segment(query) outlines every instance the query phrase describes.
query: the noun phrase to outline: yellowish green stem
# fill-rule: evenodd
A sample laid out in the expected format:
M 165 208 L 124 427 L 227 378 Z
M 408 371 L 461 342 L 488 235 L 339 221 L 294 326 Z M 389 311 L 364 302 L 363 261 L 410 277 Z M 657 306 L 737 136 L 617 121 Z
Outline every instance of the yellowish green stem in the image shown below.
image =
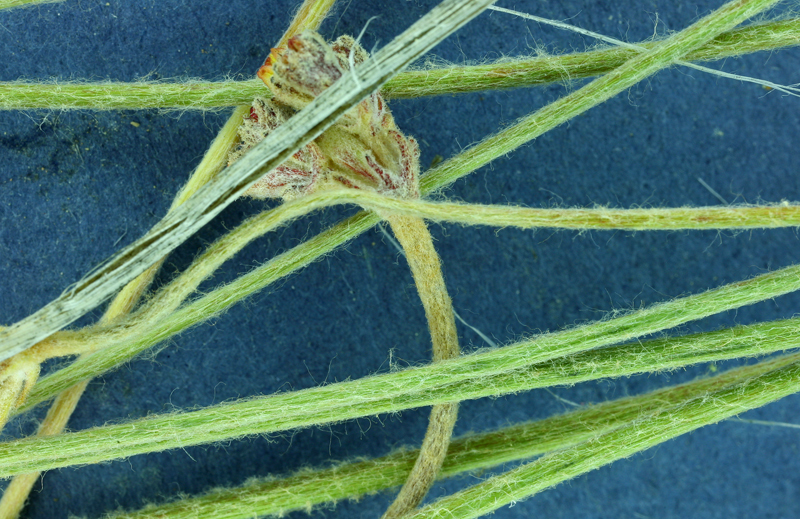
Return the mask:
M 77 384 L 58 395 L 48 411 L 47 415 L 38 428 L 37 436 L 42 437 L 63 433 L 69 419 L 89 382 L 88 380 Z M 6 488 L 0 501 L 0 519 L 15 519 L 19 516 L 32 489 L 41 476 L 40 471 L 15 476 Z
M 239 108 L 235 112 L 215 139 L 199 165 L 173 202 L 171 210 L 180 205 L 224 167 L 224 159 L 233 143 L 236 135 L 235 130 L 247 110 Z M 130 313 L 139 301 L 163 263 L 163 258 L 127 284 L 114 298 L 105 312 L 100 322 L 101 327 L 117 322 Z M 38 429 L 37 436 L 49 436 L 62 433 L 67 424 L 90 380 L 86 379 L 66 389 L 58 395 Z M 15 476 L 5 491 L 0 502 L 0 519 L 16 519 L 22 510 L 30 492 L 41 474 L 39 471 Z M 107 343 L 97 341 L 83 349 L 84 355 L 102 349 Z M 51 352 L 57 356 L 64 352 L 57 337 L 47 343 L 52 345 Z M 39 354 L 45 360 L 48 347 L 46 345 L 38 350 L 29 350 L 19 355 Z
M 293 36 L 307 30 L 317 30 L 330 11 L 336 0 L 305 0 L 294 17 L 291 23 L 276 46 L 277 47 L 284 47 L 289 39 Z
M 423 201 L 410 201 L 386 198 L 379 199 L 373 195 L 358 195 L 358 201 L 366 207 L 438 221 L 499 227 L 513 227 L 525 229 L 544 228 L 587 230 L 620 230 L 643 231 L 666 230 L 709 230 L 796 227 L 800 224 L 800 205 L 786 204 L 755 206 L 735 206 L 627 209 L 602 208 L 586 209 L 580 208 L 546 209 L 509 206 L 466 204 Z
M 358 67 L 357 78 L 355 69 L 346 73 L 281 126 L 281 132 L 272 132 L 246 154 L 219 174 L 181 206 L 161 219 L 147 234 L 121 250 L 101 264 L 57 298 L 27 317 L 0 331 L 0 360 L 4 360 L 33 346 L 69 324 L 98 305 L 188 238 L 235 200 L 266 173 L 277 167 L 298 150 L 334 124 L 343 113 L 351 108 L 454 31 L 461 27 L 488 7 L 492 0 L 445 0 Z
M 60 391 L 81 380 L 96 376 L 128 360 L 161 341 L 223 311 L 229 306 L 309 263 L 377 223 L 378 217 L 360 214 L 277 257 L 257 269 L 187 305 L 157 323 L 151 323 L 143 335 L 138 335 L 129 341 L 113 345 L 87 358 L 78 361 L 38 382 L 28 397 L 29 406 L 52 398 Z M 678 299 L 615 319 L 553 335 L 552 352 L 563 354 L 574 352 L 584 343 L 584 349 L 612 343 L 676 326 L 685 322 L 787 293 L 800 288 L 800 266 L 792 266 L 772 273 L 690 297 Z M 509 350 L 509 354 L 503 362 L 515 366 L 515 351 Z M 592 342 L 581 343 L 583 331 L 590 331 Z
M 399 75 L 389 82 L 382 90 L 383 95 L 389 98 L 403 98 L 453 94 L 533 86 L 574 80 L 603 75 L 618 67 L 635 56 L 638 52 L 628 48 L 613 47 L 608 49 L 526 59 L 510 59 L 499 62 L 473 66 L 454 66 L 407 72 Z M 684 56 L 683 61 L 712 61 L 761 51 L 800 45 L 800 18 L 763 22 L 725 32 Z M 637 46 L 652 49 L 661 42 L 638 42 Z
M 183 273 L 154 297 L 135 316 L 114 326 L 102 326 L 76 331 L 61 331 L 28 351 L 40 361 L 50 357 L 93 352 L 113 344 L 138 342 L 158 321 L 177 309 L 201 282 L 252 240 L 303 214 L 333 204 L 354 202 L 384 212 L 475 225 L 487 225 L 526 228 L 544 227 L 574 229 L 675 230 L 680 229 L 735 229 L 793 227 L 800 224 L 800 207 L 793 205 L 659 209 L 541 209 L 506 206 L 488 206 L 401 200 L 379 196 L 361 191 L 348 190 L 321 194 L 291 202 L 252 218 L 216 242 Z M 121 359 L 109 351 L 97 355 L 109 355 Z M 135 301 L 137 294 L 131 292 L 128 297 Z M 125 298 L 117 298 L 113 305 L 123 302 Z M 290 254 L 281 257 L 281 261 L 287 261 Z M 304 254 L 310 252 L 308 248 L 299 250 Z M 208 313 L 204 320 L 215 314 Z M 328 236 L 338 236 L 335 231 Z
M 131 83 L 109 82 L 0 82 L 0 110 L 44 109 L 49 110 L 107 110 L 140 109 L 209 110 L 248 104 L 257 96 L 268 97 L 269 93 L 260 79 L 240 81 L 135 82 Z M 637 54 L 634 49 L 616 48 L 554 56 L 515 59 L 474 66 L 441 67 L 401 73 L 386 84 L 380 91 L 386 98 L 410 98 L 525 87 L 597 76 L 607 73 Z M 710 61 L 762 51 L 786 48 L 800 44 L 800 18 L 759 23 L 726 32 L 685 56 L 684 61 Z M 659 42 L 639 42 L 637 46 L 651 48 Z

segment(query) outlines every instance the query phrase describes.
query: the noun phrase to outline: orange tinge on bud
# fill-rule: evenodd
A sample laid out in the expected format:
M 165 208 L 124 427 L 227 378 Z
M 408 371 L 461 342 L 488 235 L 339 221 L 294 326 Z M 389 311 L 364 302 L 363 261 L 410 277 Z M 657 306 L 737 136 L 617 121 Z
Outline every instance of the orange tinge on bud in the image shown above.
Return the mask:
M 257 71 L 257 77 L 263 81 L 265 85 L 269 86 L 269 82 L 274 73 L 272 66 L 275 61 L 277 60 L 279 55 L 283 50 L 280 46 L 277 48 L 271 48 L 271 51 L 264 63 Z

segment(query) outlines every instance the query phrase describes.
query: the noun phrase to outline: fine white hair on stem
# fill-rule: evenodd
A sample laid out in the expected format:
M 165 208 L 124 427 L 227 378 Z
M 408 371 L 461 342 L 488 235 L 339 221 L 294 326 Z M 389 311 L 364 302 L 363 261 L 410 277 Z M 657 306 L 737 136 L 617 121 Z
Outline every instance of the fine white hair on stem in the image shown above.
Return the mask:
M 558 21 L 544 18 L 529 14 L 513 10 L 495 6 L 490 6 L 488 9 L 509 14 L 566 30 L 580 34 L 615 45 L 639 51 L 644 51 L 648 49 L 639 45 L 633 44 L 589 30 Z M 797 88 L 800 84 L 788 85 L 781 85 L 765 80 L 724 72 L 681 60 L 675 62 L 681 65 L 724 78 L 754 83 L 789 94 L 796 97 L 800 97 L 800 88 Z
M 462 318 L 458 312 L 453 307 L 453 313 L 456 319 L 474 332 L 485 342 L 491 347 L 494 348 L 498 347 L 497 343 L 476 327 L 472 325 Z M 394 247 L 399 253 L 405 257 L 405 252 L 395 238 L 386 230 L 385 226 L 381 223 L 378 227 L 384 236 Z
M 350 49 L 348 57 L 349 66 L 351 71 L 353 80 L 356 85 L 356 87 L 360 89 L 361 87 L 358 77 L 355 71 L 354 54 L 354 50 L 360 43 L 360 41 L 369 25 L 371 21 L 378 18 L 377 14 L 376 16 L 371 17 L 367 20 L 355 41 L 354 45 Z

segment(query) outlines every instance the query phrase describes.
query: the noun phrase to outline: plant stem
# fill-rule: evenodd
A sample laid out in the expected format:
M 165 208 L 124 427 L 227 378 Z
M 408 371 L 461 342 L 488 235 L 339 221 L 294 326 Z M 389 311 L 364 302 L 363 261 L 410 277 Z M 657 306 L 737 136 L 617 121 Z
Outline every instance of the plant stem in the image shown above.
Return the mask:
M 173 201 L 170 212 L 175 210 L 184 203 L 195 193 L 214 178 L 225 166 L 228 153 L 238 138 L 238 129 L 249 110 L 249 106 L 242 106 L 235 109 L 208 149 L 200 163 Z M 125 286 L 110 304 L 100 322 L 101 326 L 118 320 L 132 311 L 160 268 L 165 258 L 162 258 Z M 47 436 L 62 433 L 90 380 L 86 379 L 59 394 L 37 431 L 37 436 Z M 30 492 L 40 473 L 34 472 L 15 477 L 6 489 L 0 502 L 0 519 L 15 519 L 19 515 Z M 306 0 L 291 27 L 316 28 L 328 12 L 333 3 L 331 0 Z M 284 39 L 292 35 L 284 34 Z
M 667 67 L 721 34 L 775 4 L 779 0 L 737 0 L 728 3 L 687 28 L 659 43 L 647 51 L 637 54 L 615 69 L 576 91 L 523 118 L 514 125 L 437 166 L 421 177 L 420 186 L 423 195 L 448 185 L 465 175 L 512 151 L 518 147 L 616 95 L 656 72 Z
M 796 361 L 800 355 L 796 354 L 732 370 L 716 376 L 636 396 L 609 401 L 538 421 L 524 423 L 494 431 L 453 439 L 438 479 L 471 471 L 482 470 L 507 463 L 570 447 L 603 433 L 631 423 L 638 417 L 662 410 L 678 408 L 685 402 Z M 282 515 L 295 510 L 306 510 L 319 504 L 336 502 L 345 499 L 354 499 L 400 485 L 413 465 L 419 451 L 400 451 L 380 458 L 341 465 L 311 472 L 307 471 L 286 478 L 251 481 L 243 486 L 215 490 L 207 494 L 158 505 L 149 505 L 141 511 L 111 514 L 105 519 L 143 519 L 149 517 L 168 519 L 196 519 L 208 517 L 219 519 L 244 519 L 257 515 Z
M 561 55 L 509 60 L 474 66 L 454 66 L 406 72 L 397 76 L 383 87 L 381 91 L 386 98 L 408 98 L 439 95 L 445 95 L 534 86 L 599 76 L 610 72 L 638 54 L 636 50 L 617 47 L 607 49 Z M 685 61 L 711 61 L 761 51 L 800 45 L 800 18 L 752 24 L 746 27 L 725 32 L 684 56 Z M 650 49 L 661 43 L 649 41 L 635 44 Z
M 427 182 L 428 190 L 432 190 L 437 188 L 442 187 L 447 180 L 447 176 L 443 177 L 442 175 L 427 175 L 423 178 L 423 182 L 425 182 L 425 178 L 430 176 L 430 180 Z M 475 149 L 474 147 L 472 150 L 468 150 L 469 153 L 463 153 L 457 157 L 448 162 L 449 164 L 456 163 L 460 163 L 469 162 L 469 157 L 463 158 L 467 155 L 473 152 Z M 7 333 L 7 330 L 0 330 L 0 334 L 4 334 Z M 466 174 L 462 170 L 459 174 Z
M 211 110 L 247 104 L 256 96 L 268 97 L 269 93 L 260 79 L 241 81 L 131 82 L 66 82 L 60 83 L 0 82 L 0 110 L 46 109 L 51 110 L 105 110 L 140 109 Z M 387 82 L 380 91 L 386 98 L 412 98 L 525 87 L 597 76 L 607 73 L 637 54 L 635 50 L 620 48 L 607 49 L 554 56 L 525 58 L 474 66 L 456 66 L 404 72 Z M 800 17 L 754 24 L 724 33 L 683 57 L 687 61 L 710 61 L 762 51 L 780 49 L 800 44 Z M 639 42 L 637 46 L 652 48 L 658 42 Z
M 26 6 L 49 3 L 56 3 L 64 0 L 0 0 L 0 10 L 10 9 L 10 8 Z
M 725 388 L 696 397 L 675 408 L 660 409 L 647 417 L 648 413 L 616 430 L 609 431 L 569 449 L 551 454 L 439 500 L 408 516 L 417 519 L 449 518 L 469 519 L 489 513 L 501 507 L 526 498 L 554 485 L 649 448 L 680 435 L 785 397 L 800 390 L 800 362 L 795 362 Z
M 342 192 L 324 193 L 284 204 L 250 219 L 214 243 L 182 274 L 153 297 L 148 304 L 128 320 L 113 327 L 96 327 L 74 332 L 59 332 L 36 346 L 30 351 L 43 358 L 97 351 L 112 344 L 137 343 L 136 348 L 122 347 L 129 352 L 123 355 L 110 349 L 97 355 L 128 360 L 146 346 L 141 337 L 152 332 L 155 323 L 177 309 L 199 284 L 252 240 L 303 214 L 336 203 L 356 203 L 385 212 L 425 217 L 435 220 L 481 225 L 510 226 L 525 228 L 541 227 L 589 229 L 661 230 L 690 229 L 737 229 L 796 226 L 800 223 L 800 207 L 787 205 L 767 206 L 624 210 L 602 209 L 534 209 L 514 207 L 470 205 L 397 200 L 352 190 Z M 213 312 L 199 318 L 205 320 L 221 311 L 215 306 L 206 308 Z
M 648 231 L 661 230 L 706 230 L 796 227 L 800 224 L 800 205 L 727 206 L 638 209 L 614 209 L 608 208 L 586 209 L 578 208 L 546 209 L 509 206 L 467 204 L 391 199 L 379 199 L 373 195 L 359 195 L 361 205 L 369 208 L 433 220 L 473 225 L 482 225 L 498 227 L 575 229 L 580 230 L 606 230 L 610 229 Z
M 295 15 L 290 25 L 286 30 L 275 47 L 284 47 L 290 38 L 307 30 L 317 30 L 333 6 L 336 0 L 305 0 Z
M 440 260 L 435 250 L 432 238 L 424 220 L 414 217 L 392 215 L 387 217 L 393 232 L 403 249 L 413 275 L 418 292 L 423 304 L 432 339 L 434 363 L 458 357 L 460 353 L 453 309 L 442 274 Z M 397 519 L 417 508 L 429 491 L 438 474 L 446 455 L 458 413 L 459 402 L 448 402 L 433 406 L 430 414 L 428 427 L 417 459 L 397 497 L 384 514 L 382 519 Z
M 303 200 L 304 209 L 287 213 L 286 219 L 331 205 L 352 203 L 386 214 L 402 214 L 437 221 L 455 222 L 470 225 L 485 225 L 498 227 L 575 229 L 668 230 L 699 230 L 797 227 L 800 223 L 800 205 L 784 203 L 774 205 L 691 207 L 639 209 L 583 208 L 567 208 L 545 209 L 510 206 L 451 203 L 426 200 L 408 200 L 383 196 L 365 191 L 349 190 L 339 190 L 318 193 Z M 299 200 L 288 204 L 298 204 Z
M 349 419 L 453 401 L 494 396 L 555 385 L 571 384 L 600 378 L 671 369 L 695 363 L 766 354 L 800 346 L 800 328 L 796 319 L 689 336 L 601 349 L 540 363 L 526 363 L 526 357 L 536 357 L 537 344 L 554 336 L 545 336 L 524 350 L 508 347 L 486 353 L 463 356 L 458 359 L 395 373 L 298 391 L 218 405 L 192 412 L 149 417 L 126 423 L 41 439 L 24 439 L 0 444 L 0 477 L 39 470 L 79 464 L 95 463 L 142 453 L 217 441 L 253 434 L 260 434 L 341 421 Z M 505 355 L 507 349 L 517 349 L 518 363 L 489 376 L 497 356 Z M 443 374 L 443 369 L 454 366 L 461 369 L 452 369 Z M 592 333 L 585 333 L 593 346 Z M 616 333 L 609 341 L 620 338 Z
M 26 110 L 35 109 L 58 110 L 131 110 L 154 109 L 191 110 L 217 110 L 237 106 L 249 105 L 256 96 L 270 96 L 261 79 L 240 81 L 130 82 L 68 82 L 58 83 L 13 81 L 0 83 L 0 110 Z
M 77 331 L 62 331 L 39 343 L 26 353 L 38 355 L 43 359 L 80 353 L 95 353 L 92 357 L 83 357 L 66 369 L 73 372 L 78 366 L 104 366 L 108 370 L 116 366 L 107 362 L 123 362 L 142 352 L 145 342 L 155 337 L 167 338 L 183 329 L 174 329 L 174 322 L 168 325 L 169 336 L 160 335 L 163 329 L 157 326 L 158 321 L 175 311 L 188 296 L 224 262 L 233 256 L 251 241 L 280 226 L 325 204 L 318 204 L 315 196 L 289 202 L 250 218 L 215 242 L 180 275 L 157 293 L 131 317 L 111 326 L 102 324 Z M 273 260 L 272 264 L 274 275 L 264 281 L 271 283 L 294 271 L 282 269 L 281 264 L 290 264 L 300 268 L 317 258 L 308 255 L 315 252 L 322 254 L 327 250 L 319 237 L 310 244 L 293 250 L 302 257 L 293 259 L 291 254 L 284 254 Z M 362 219 L 353 219 L 352 224 L 363 231 L 368 223 Z M 190 326 L 206 319 L 202 318 L 194 324 L 184 320 L 182 326 Z M 35 397 L 28 405 L 35 405 L 41 401 Z M 202 303 L 199 308 L 211 309 L 207 303 Z M 324 236 L 342 236 L 334 231 Z M 228 299 L 228 305 L 235 303 L 239 299 Z M 347 228 L 345 234 L 351 232 L 354 228 Z M 61 380 L 67 384 L 70 376 Z M 65 389 L 68 385 L 57 385 Z
M 37 437 L 44 437 L 62 433 L 69 419 L 89 382 L 85 380 L 59 394 L 50 408 L 45 418 L 40 425 L 37 431 Z M 41 471 L 34 472 L 16 475 L 5 489 L 0 500 L 0 519 L 15 519 L 19 516 L 34 485 L 40 479 Z
M 202 281 L 253 239 L 303 214 L 336 203 L 357 203 L 387 213 L 429 217 L 435 220 L 500 226 L 605 229 L 653 230 L 658 229 L 721 229 L 794 226 L 798 224 L 798 207 L 786 205 L 773 206 L 690 208 L 635 210 L 585 209 L 533 209 L 512 207 L 438 203 L 400 200 L 352 190 L 325 193 L 287 203 L 250 219 L 217 241 L 182 274 L 153 297 L 146 306 L 129 319 L 110 328 L 100 326 L 79 331 L 59 332 L 28 351 L 41 359 L 106 349 L 89 363 L 95 367 L 104 366 L 108 369 L 114 366 L 99 361 L 103 357 L 122 362 L 141 352 L 141 348 L 154 346 L 141 338 L 147 333 L 152 337 L 155 323 L 177 309 Z M 81 362 L 63 374 L 68 379 L 80 372 Z M 127 343 L 119 348 L 107 349 L 111 344 Z M 201 318 L 205 320 L 216 313 L 210 313 Z M 134 292 L 129 297 L 139 297 Z
M 348 224 L 344 223 L 331 230 L 328 234 L 329 238 L 336 241 L 323 248 L 324 250 L 329 251 L 345 242 L 354 236 L 349 233 Z M 470 157 L 474 155 L 476 149 L 480 148 L 482 149 L 486 148 L 485 143 L 453 158 L 447 163 L 453 165 L 460 165 L 456 172 L 457 176 L 462 176 L 471 170 L 463 165 L 471 162 Z M 425 175 L 423 179 L 427 186 L 428 192 L 441 188 L 449 181 L 449 176 L 441 174 L 435 174 L 433 175 Z M 313 258 L 305 256 L 297 263 L 300 265 L 308 264 Z M 558 121 L 554 120 L 546 123 L 546 126 L 551 128 L 557 126 Z M 310 252 L 310 249 L 306 247 L 301 251 L 296 251 L 301 254 L 306 254 Z M 551 110 L 552 114 L 548 117 L 558 117 L 558 110 Z M 141 350 L 134 349 L 128 350 L 131 355 L 138 353 Z M 367 221 L 362 219 L 368 217 L 363 212 L 360 216 L 362 222 Z M 129 358 L 123 353 L 117 357 L 123 359 Z M 104 363 L 106 367 L 102 369 L 109 369 L 113 364 Z M 211 315 L 220 310 L 216 309 L 205 315 Z M 287 255 L 282 255 L 281 260 L 286 261 Z M 477 167 L 481 164 L 472 164 Z M 185 326 L 190 325 L 194 323 L 187 323 Z M 364 226 L 364 230 L 369 227 Z M 72 372 L 77 373 L 77 369 Z

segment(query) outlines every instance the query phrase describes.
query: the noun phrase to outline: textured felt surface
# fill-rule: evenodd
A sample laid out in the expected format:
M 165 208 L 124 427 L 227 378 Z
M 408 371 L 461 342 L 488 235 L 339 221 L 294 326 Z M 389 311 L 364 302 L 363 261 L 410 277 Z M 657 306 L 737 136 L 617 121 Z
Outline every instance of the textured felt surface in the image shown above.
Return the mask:
M 721 204 L 697 179 L 702 178 L 729 202 L 798 201 L 797 132 L 800 127 L 800 101 L 749 85 L 676 68 L 658 75 L 455 184 L 446 196 L 472 202 L 559 206 L 659 207 Z M 297 389 L 383 371 L 426 362 L 430 355 L 425 320 L 406 264 L 377 229 L 207 324 L 175 338 L 152 360 L 138 360 L 91 383 L 69 426 L 76 429 L 258 394 Z M 115 250 L 137 238 L 157 222 L 229 113 L 127 111 L 106 113 L 0 112 L 0 323 L 13 323 L 41 307 Z M 456 311 L 498 343 L 603 317 L 609 311 L 636 307 L 700 291 L 795 263 L 800 245 L 795 229 L 761 232 L 536 232 L 441 225 L 432 228 Z M 64 3 L 0 12 L 0 80 L 141 79 L 251 77 L 289 22 L 295 2 L 234 0 L 224 2 L 68 0 Z M 800 514 L 798 430 L 730 421 L 679 438 L 498 511 L 496 517 L 765 517 L 796 517 Z M 180 492 L 194 494 L 216 486 L 239 484 L 251 476 L 278 475 L 336 460 L 384 454 L 399 446 L 419 444 L 426 426 L 427 408 L 284 434 L 140 456 L 96 466 L 51 471 L 35 489 L 24 518 L 96 517 L 114 508 L 134 509 Z M 524 90 L 391 102 L 398 124 L 421 143 L 423 168 L 438 155 L 445 157 L 580 85 L 573 83 Z M 571 409 L 560 398 L 583 404 L 634 394 L 710 373 L 709 365 L 668 374 L 631 377 L 464 403 L 456 432 L 482 431 Z M 684 27 L 723 2 L 593 1 L 521 1 L 501 5 L 557 19 L 633 42 Z M 486 13 L 434 50 L 437 56 L 458 62 L 532 53 L 583 50 L 591 40 L 498 13 Z M 432 0 L 395 1 L 344 0 L 320 31 L 327 37 L 357 33 L 375 15 L 364 36 L 365 48 L 384 44 L 436 3 Z M 253 243 L 203 287 L 230 280 L 353 211 L 341 208 L 314 215 Z M 162 285 L 210 242 L 265 204 L 240 200 L 171 256 L 157 282 Z M 728 59 L 724 70 L 785 83 L 799 82 L 800 49 Z M 685 332 L 792 316 L 800 309 L 800 295 L 790 295 L 684 326 Z M 377 517 L 393 498 L 388 492 L 312 514 L 316 517 Z M 800 397 L 793 396 L 744 417 L 796 423 Z M 10 424 L 5 437 L 32 433 L 43 409 Z M 473 475 L 436 485 L 435 496 L 476 482 Z M 486 346 L 474 331 L 459 327 L 464 350 Z

